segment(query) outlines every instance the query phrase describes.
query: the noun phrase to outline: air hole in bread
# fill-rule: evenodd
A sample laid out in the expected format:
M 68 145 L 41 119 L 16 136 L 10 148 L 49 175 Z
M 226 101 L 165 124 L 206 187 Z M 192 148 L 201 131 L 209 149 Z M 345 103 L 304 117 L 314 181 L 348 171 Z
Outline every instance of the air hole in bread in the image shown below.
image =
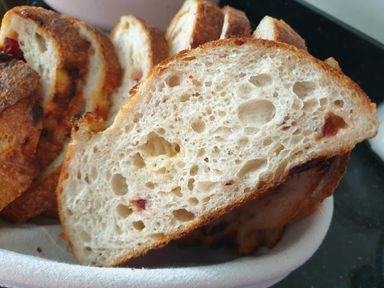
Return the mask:
M 198 165 L 193 165 L 190 169 L 189 175 L 190 174 L 192 176 L 194 176 L 198 173 L 199 167 Z
M 136 153 L 132 158 L 132 162 L 133 166 L 134 166 L 139 169 L 143 168 L 145 167 L 145 163 L 143 157 L 141 157 L 140 153 Z
M 165 133 L 166 132 L 165 129 L 161 128 L 160 128 L 156 130 L 158 131 L 157 132 L 158 134 L 163 136 Z
M 272 148 L 271 152 L 276 154 L 277 155 L 286 148 L 281 144 L 279 142 L 277 145 Z
M 67 207 L 66 211 L 69 216 L 72 216 L 74 214 L 72 210 L 68 208 Z
M 182 222 L 185 222 L 193 220 L 195 218 L 195 214 L 185 209 L 176 209 L 178 210 L 174 210 L 172 213 L 175 219 Z
M 181 187 L 176 187 L 172 189 L 171 192 L 173 194 L 178 197 L 181 197 L 182 195 L 181 191 Z
M 188 200 L 188 202 L 189 204 L 194 206 L 198 204 L 199 204 L 199 200 L 195 197 L 190 197 Z
M 180 85 L 181 81 L 180 76 L 176 74 L 169 76 L 166 81 L 167 85 L 170 87 L 175 87 Z
M 293 92 L 301 99 L 303 99 L 309 96 L 313 93 L 316 88 L 316 83 L 315 83 L 311 81 L 297 81 L 293 86 Z
M 199 181 L 201 182 L 197 182 L 197 190 L 200 192 L 204 193 L 208 192 L 212 190 L 216 184 L 216 182 L 206 181 Z
M 190 99 L 190 95 L 188 94 L 182 94 L 180 97 L 180 102 L 185 102 L 189 100 Z
M 270 74 L 264 73 L 262 74 L 257 75 L 249 77 L 249 82 L 256 86 L 257 87 L 263 87 L 268 85 L 271 84 L 272 80 L 272 76 Z
M 265 138 L 262 143 L 262 146 L 266 146 L 264 147 L 271 145 L 273 143 L 273 139 L 269 137 L 267 138 Z
M 152 182 L 148 182 L 144 184 L 146 185 L 145 186 L 150 189 L 154 189 L 156 185 Z
M 237 143 L 239 144 L 237 145 L 243 146 L 247 145 L 249 143 L 249 139 L 245 137 L 244 137 L 240 139 L 239 139 Z
M 246 162 L 244 166 L 241 168 L 237 174 L 237 175 L 239 178 L 243 178 L 246 176 L 250 176 L 252 179 L 252 175 L 255 174 L 265 166 L 267 162 L 266 159 L 254 159 Z
M 84 242 L 89 242 L 91 239 L 90 235 L 86 231 L 82 230 L 79 235 L 80 235 L 81 240 Z
M 336 100 L 334 102 L 335 107 L 336 106 L 342 108 L 344 107 L 344 101 L 340 99 Z
M 78 169 L 76 176 L 79 181 L 82 177 L 81 171 L 79 170 Z
M 328 103 L 328 99 L 326 98 L 321 98 L 319 102 L 321 107 L 326 106 Z
M 154 233 L 150 235 L 151 238 L 156 241 L 161 241 L 165 239 L 165 234 L 163 233 Z
M 245 128 L 244 129 L 244 133 L 248 135 L 254 135 L 258 133 L 259 131 L 259 129 L 254 127 L 247 127 Z
M 123 204 L 120 204 L 116 207 L 116 211 L 119 216 L 123 218 L 127 218 L 129 216 L 133 213 L 133 209 L 132 209 L 129 207 Z
M 98 173 L 96 167 L 93 166 L 91 169 L 91 178 L 94 180 L 96 180 L 98 176 Z
M 111 179 L 111 184 L 112 190 L 115 194 L 120 196 L 123 195 L 127 194 L 128 190 L 128 186 L 126 182 L 126 178 L 124 177 L 120 174 L 114 174 Z
M 148 141 L 139 148 L 143 151 L 143 152 L 145 156 L 154 157 L 162 155 L 166 155 L 170 157 L 172 157 L 176 155 L 176 154 L 180 152 L 180 148 L 179 144 L 170 143 L 162 137 L 157 134 L 153 132 L 152 132 L 148 135 L 147 140 Z
M 263 125 L 269 122 L 274 118 L 275 114 L 275 107 L 271 101 L 265 100 L 252 100 L 254 101 L 249 101 L 242 104 L 237 110 L 237 115 L 241 122 L 250 126 L 258 127 Z
M 190 191 L 193 191 L 194 185 L 195 180 L 192 178 L 191 177 L 188 181 L 188 182 L 187 186 Z
M 206 152 L 204 148 L 199 148 L 197 152 L 197 157 L 201 157 L 201 156 L 205 155 Z
M 135 229 L 139 231 L 142 231 L 145 227 L 145 225 L 143 221 L 139 220 L 140 221 L 133 221 L 132 224 Z
M 228 127 L 220 127 L 216 129 L 213 133 L 217 135 L 226 136 L 228 136 L 230 133 L 231 135 L 232 129 Z
M 208 197 L 204 197 L 202 200 L 202 203 L 205 204 L 206 204 L 210 201 L 212 197 L 210 196 L 206 196 Z
M 239 85 L 238 89 L 237 90 L 238 95 L 242 98 L 245 99 L 245 98 L 249 98 L 251 94 L 251 92 L 253 92 L 254 87 L 253 89 L 252 85 L 243 83 L 244 84 Z
M 90 184 L 90 182 L 88 174 L 86 174 L 84 178 L 84 181 L 88 184 Z
M 91 247 L 87 246 L 86 245 L 83 249 L 85 253 L 89 254 L 93 251 Z
M 198 133 L 202 133 L 205 129 L 205 125 L 204 121 L 200 120 L 201 119 L 197 119 L 193 121 L 192 120 L 191 126 L 194 131 Z
M 40 52 L 40 53 L 44 53 L 47 49 L 46 42 L 43 36 L 42 36 L 38 33 L 36 31 L 35 35 L 35 39 L 38 46 L 38 48 Z
M 306 100 L 303 107 L 303 111 L 308 112 L 312 112 L 316 110 L 319 105 L 318 100 L 316 99 L 309 99 L 307 102 Z

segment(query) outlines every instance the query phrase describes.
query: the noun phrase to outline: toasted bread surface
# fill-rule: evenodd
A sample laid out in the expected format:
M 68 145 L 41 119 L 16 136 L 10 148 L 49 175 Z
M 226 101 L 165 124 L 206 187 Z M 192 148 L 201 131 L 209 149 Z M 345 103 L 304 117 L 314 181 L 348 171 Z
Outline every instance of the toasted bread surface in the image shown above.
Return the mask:
M 0 190 L 0 211 L 8 204 L 25 192 L 39 171 L 39 167 L 35 155 L 42 127 L 42 112 L 39 103 L 41 95 L 40 79 L 38 74 L 21 61 L 10 60 L 5 62 L 0 63 L 0 177 L 1 181 Z

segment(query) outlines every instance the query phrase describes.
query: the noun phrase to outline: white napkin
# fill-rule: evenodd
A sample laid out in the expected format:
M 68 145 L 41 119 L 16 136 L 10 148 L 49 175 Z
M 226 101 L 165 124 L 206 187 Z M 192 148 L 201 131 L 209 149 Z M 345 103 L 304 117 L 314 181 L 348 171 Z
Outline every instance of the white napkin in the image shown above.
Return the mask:
M 272 250 L 265 249 L 260 251 L 255 256 L 238 258 L 226 248 L 218 249 L 212 249 L 201 247 L 180 248 L 173 243 L 162 249 L 151 252 L 146 256 L 130 262 L 130 267 L 122 268 L 102 268 L 82 266 L 76 264 L 65 243 L 60 238 L 61 230 L 59 226 L 51 223 L 42 223 L 38 225 L 24 225 L 16 226 L 2 223 L 0 230 L 0 286 L 30 288 L 47 287 L 59 288 L 76 287 L 80 288 L 129 287 L 145 288 L 150 287 L 168 288 L 185 287 L 195 288 L 200 287 L 214 288 L 225 287 L 268 287 L 282 279 L 295 269 L 304 263 L 316 251 L 323 239 L 330 225 L 333 209 L 333 201 L 331 197 L 312 215 L 288 228 L 281 242 Z
M 372 148 L 379 157 L 384 161 L 384 103 L 382 103 L 377 110 L 377 114 L 379 121 L 379 127 L 377 136 L 369 141 Z

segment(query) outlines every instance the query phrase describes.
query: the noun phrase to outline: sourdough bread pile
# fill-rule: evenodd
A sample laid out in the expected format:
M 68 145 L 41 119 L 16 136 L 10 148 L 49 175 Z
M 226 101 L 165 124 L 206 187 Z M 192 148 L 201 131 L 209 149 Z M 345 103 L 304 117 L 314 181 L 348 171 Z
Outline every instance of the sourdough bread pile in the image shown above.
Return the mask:
M 19 7 L 11 10 L 4 17 L 0 32 L 0 44 L 5 65 L 18 65 L 30 70 L 36 79 L 33 93 L 18 92 L 11 96 L 0 93 L 0 130 L 7 125 L 7 110 L 26 121 L 25 130 L 19 136 L 34 139 L 26 149 L 21 142 L 0 138 L 5 150 L 20 155 L 22 169 L 0 174 L 5 179 L 19 178 L 18 185 L 9 180 L 5 191 L 1 190 L 2 216 L 17 222 L 23 222 L 42 214 L 55 215 L 57 206 L 67 243 L 81 264 L 107 266 L 120 265 L 153 249 L 185 236 L 184 243 L 197 240 L 211 245 L 230 240 L 236 243 L 239 254 L 249 254 L 261 245 L 274 246 L 281 237 L 285 226 L 313 212 L 323 200 L 334 192 L 347 167 L 349 153 L 356 144 L 376 134 L 375 106 L 358 86 L 340 71 L 337 61 L 332 58 L 322 62 L 308 54 L 304 39 L 282 20 L 265 17 L 252 35 L 249 21 L 243 12 L 230 7 L 221 8 L 203 0 L 187 0 L 171 22 L 165 34 L 133 16 L 123 16 L 113 30 L 109 39 L 79 20 L 39 8 Z M 31 107 L 42 107 L 42 117 L 31 118 Z M 18 83 L 25 83 L 26 76 L 16 72 L 14 77 Z M 9 160 L 0 149 L 0 162 L 4 166 Z M 10 72 L 0 70 L 5 76 L 0 79 L 3 86 Z M 28 99 L 24 106 L 16 106 L 23 99 Z

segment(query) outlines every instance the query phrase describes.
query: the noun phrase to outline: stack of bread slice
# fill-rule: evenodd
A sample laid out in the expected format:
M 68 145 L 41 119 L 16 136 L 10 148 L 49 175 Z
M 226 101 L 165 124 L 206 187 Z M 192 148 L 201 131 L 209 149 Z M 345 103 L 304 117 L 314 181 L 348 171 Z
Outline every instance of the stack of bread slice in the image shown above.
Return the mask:
M 261 245 L 274 246 L 281 237 L 285 226 L 313 212 L 323 200 L 334 192 L 347 167 L 349 153 L 357 143 L 375 135 L 377 127 L 375 106 L 358 86 L 340 71 L 337 61 L 331 58 L 321 62 L 308 54 L 304 39 L 282 20 L 266 16 L 252 35 L 249 21 L 243 12 L 230 7 L 219 8 L 210 2 L 201 0 L 187 0 L 170 24 L 165 35 L 133 16 L 123 16 L 112 32 L 109 40 L 83 22 L 41 9 L 22 7 L 13 9 L 4 17 L 0 33 L 0 45 L 5 52 L 5 42 L 11 40 L 21 46 L 12 57 L 22 59 L 40 75 L 43 99 L 31 98 L 22 116 L 31 122 L 28 107 L 37 101 L 43 108 L 43 120 L 32 120 L 34 129 L 28 131 L 34 136 L 23 163 L 32 163 L 26 178 L 19 169 L 17 177 L 25 177 L 1 214 L 15 221 L 25 221 L 40 214 L 56 214 L 56 198 L 53 192 L 60 177 L 57 189 L 58 212 L 70 248 L 82 264 L 102 266 L 120 265 L 153 249 L 186 236 L 190 242 L 198 240 L 208 244 L 235 242 L 240 254 L 248 254 Z M 91 111 L 74 124 L 69 144 L 69 133 L 73 116 Z M 20 154 L 25 150 L 15 140 L 10 147 Z M 15 107 L 13 102 L 3 107 Z
M 84 23 L 72 18 L 62 16 L 54 12 L 39 8 L 25 6 L 11 9 L 3 18 L 0 34 L 0 46 L 4 48 L 4 44 L 11 39 L 16 43 L 24 58 L 25 63 L 39 74 L 43 97 L 39 103 L 43 110 L 43 129 L 36 152 L 31 154 L 39 165 L 39 172 L 30 186 L 23 190 L 21 195 L 4 208 L 1 213 L 4 217 L 17 222 L 24 222 L 43 213 L 57 214 L 55 192 L 71 129 L 73 119 L 86 112 L 91 112 L 100 117 L 106 119 L 110 105 L 110 96 L 120 84 L 120 67 L 112 45 L 106 37 Z

